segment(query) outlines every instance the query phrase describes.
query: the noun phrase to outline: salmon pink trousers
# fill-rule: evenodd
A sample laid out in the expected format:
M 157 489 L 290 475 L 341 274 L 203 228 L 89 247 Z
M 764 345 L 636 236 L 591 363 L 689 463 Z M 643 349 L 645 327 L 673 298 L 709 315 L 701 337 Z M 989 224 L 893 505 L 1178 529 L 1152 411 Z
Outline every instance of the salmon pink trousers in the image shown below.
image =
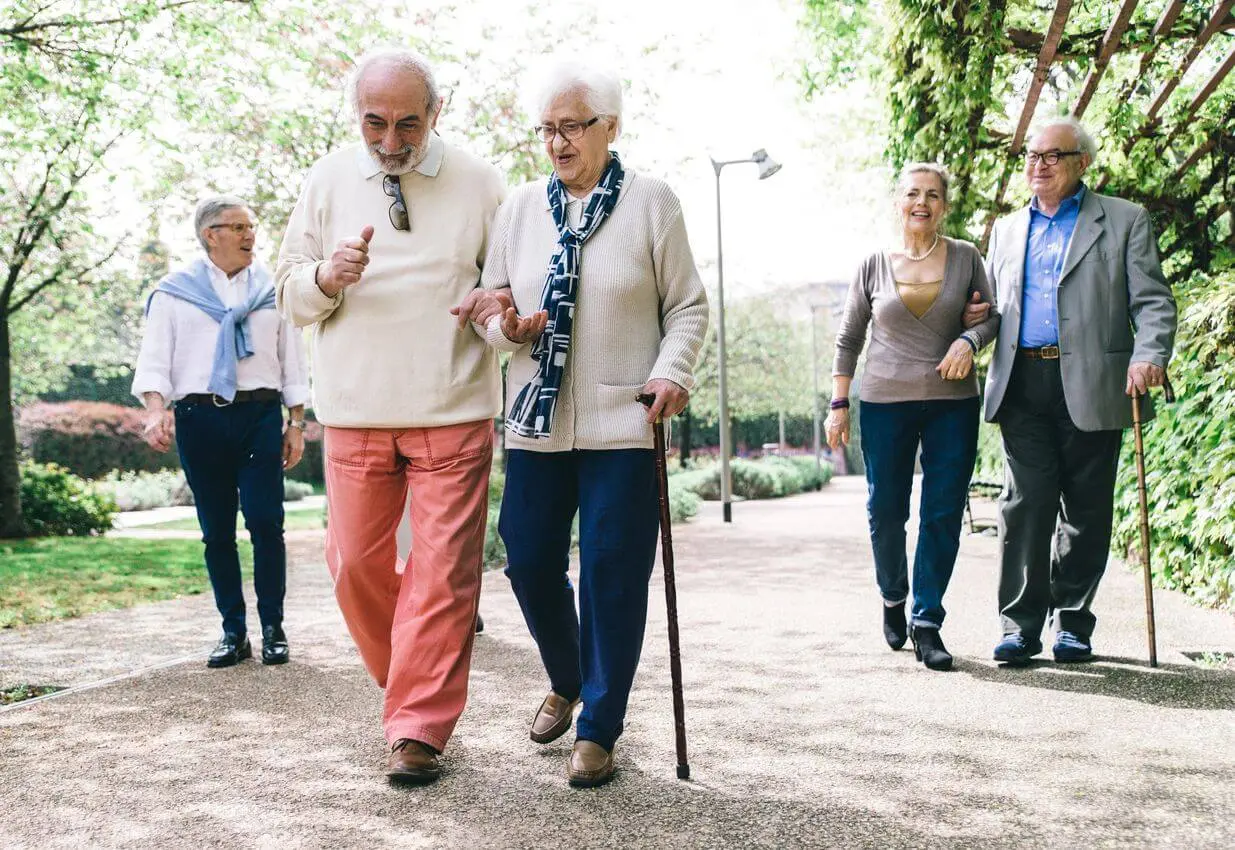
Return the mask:
M 328 517 L 326 556 L 340 609 L 368 672 L 385 691 L 383 723 L 388 743 L 409 737 L 443 751 L 465 706 L 479 597 L 487 511 L 487 493 L 493 445 L 493 422 L 485 420 L 442 427 L 397 429 L 326 428 L 325 441 Z M 412 554 L 400 573 L 396 535 L 411 487 Z

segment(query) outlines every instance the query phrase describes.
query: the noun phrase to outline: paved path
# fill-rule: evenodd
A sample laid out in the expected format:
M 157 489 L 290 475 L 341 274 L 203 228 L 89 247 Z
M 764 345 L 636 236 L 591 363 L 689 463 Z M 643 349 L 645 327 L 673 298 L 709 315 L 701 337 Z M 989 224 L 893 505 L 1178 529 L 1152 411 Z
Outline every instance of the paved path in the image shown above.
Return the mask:
M 960 659 L 954 673 L 935 674 L 881 644 L 859 480 L 838 479 L 820 493 L 774 502 L 736 504 L 732 526 L 720 524 L 715 503 L 676 535 L 692 782 L 675 780 L 663 602 L 658 573 L 643 660 L 619 754 L 620 777 L 608 788 L 582 792 L 566 788 L 563 772 L 569 738 L 540 749 L 526 739 L 526 725 L 546 685 L 504 576 L 487 574 L 482 605 L 488 629 L 477 642 L 470 703 L 446 757 L 447 776 L 428 789 L 394 789 L 383 782 L 379 692 L 366 680 L 332 601 L 317 539 L 294 541 L 287 620 L 295 661 L 286 667 L 208 671 L 201 662 L 216 627 L 208 597 L 198 597 L 0 634 L 0 685 L 17 681 L 84 685 L 142 667 L 147 672 L 0 712 L 0 832 L 5 847 L 747 847 L 1224 847 L 1235 841 L 1235 671 L 1200 668 L 1183 653 L 1235 650 L 1235 619 L 1159 592 L 1160 669 L 1145 667 L 1140 587 L 1134 573 L 1114 567 L 1098 599 L 1100 663 L 1072 669 L 1044 663 L 1025 671 L 1000 670 L 987 660 L 996 635 L 994 539 L 967 536 L 948 600 L 947 642 Z M 156 666 L 192 654 L 191 663 Z

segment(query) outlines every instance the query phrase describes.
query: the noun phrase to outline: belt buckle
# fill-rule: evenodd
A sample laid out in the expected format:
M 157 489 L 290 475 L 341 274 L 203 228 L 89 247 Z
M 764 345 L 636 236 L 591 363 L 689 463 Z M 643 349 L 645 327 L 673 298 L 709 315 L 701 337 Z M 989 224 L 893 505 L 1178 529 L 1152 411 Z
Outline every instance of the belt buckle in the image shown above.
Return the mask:
M 223 400 L 223 403 L 220 403 L 221 396 L 212 393 L 211 396 L 212 402 L 216 408 L 225 408 L 234 403 L 232 401 Z
M 1042 346 L 1039 353 L 1042 359 L 1049 360 L 1053 360 L 1060 359 L 1060 349 L 1058 345 Z

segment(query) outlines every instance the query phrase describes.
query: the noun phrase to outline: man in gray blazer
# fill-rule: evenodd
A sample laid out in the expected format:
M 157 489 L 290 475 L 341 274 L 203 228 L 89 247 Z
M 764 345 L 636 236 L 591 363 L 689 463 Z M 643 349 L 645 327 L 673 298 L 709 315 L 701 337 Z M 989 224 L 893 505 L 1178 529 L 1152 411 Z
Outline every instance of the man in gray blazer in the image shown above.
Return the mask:
M 1034 196 L 1027 207 L 996 221 L 988 251 L 987 270 L 1003 320 L 987 378 L 984 417 L 1000 425 L 1006 460 L 1005 487 L 1000 500 L 1001 577 L 999 599 L 1004 637 L 994 650 L 995 661 L 1022 666 L 1042 651 L 1041 632 L 1049 615 L 1054 619 L 1056 661 L 1091 661 L 1095 616 L 1089 611 L 1109 555 L 1115 479 L 1123 431 L 1132 424 L 1130 396 L 1163 383 L 1176 329 L 1176 303 L 1161 271 L 1148 214 L 1142 206 L 1091 192 L 1081 181 L 1097 150 L 1090 136 L 1075 119 L 1057 118 L 1038 128 L 1026 148 L 1025 175 Z M 980 304 L 967 310 L 967 326 L 984 317 Z M 1143 419 L 1153 416 L 1148 396 L 1142 403 Z

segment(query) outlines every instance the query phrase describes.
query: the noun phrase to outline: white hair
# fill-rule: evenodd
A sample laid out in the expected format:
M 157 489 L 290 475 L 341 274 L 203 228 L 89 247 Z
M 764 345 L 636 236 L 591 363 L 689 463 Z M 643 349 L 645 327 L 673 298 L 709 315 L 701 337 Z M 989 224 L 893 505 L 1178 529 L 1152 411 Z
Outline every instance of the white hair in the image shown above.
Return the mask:
M 947 204 L 950 178 L 948 170 L 941 164 L 930 162 L 912 162 L 904 165 L 898 178 L 897 185 L 898 189 L 904 189 L 911 175 L 917 173 L 928 173 L 933 174 L 940 180 L 943 199 Z
M 423 81 L 428 94 L 427 110 L 429 115 L 435 114 L 441 107 L 441 97 L 432 68 L 427 59 L 417 52 L 408 48 L 398 47 L 380 47 L 365 53 L 356 63 L 355 67 L 348 78 L 346 91 L 349 105 L 358 115 L 360 107 L 358 97 L 359 85 L 366 73 L 375 66 L 393 66 L 413 73 Z
M 1072 130 L 1075 136 L 1078 149 L 1089 157 L 1092 164 L 1097 158 L 1097 146 L 1092 136 L 1083 124 L 1075 118 L 1069 115 L 1063 115 L 1050 118 L 1036 124 L 1029 137 L 1030 141 L 1045 130 L 1056 127 L 1066 127 Z
M 197 206 L 194 217 L 195 231 L 199 242 L 204 250 L 209 251 L 209 246 L 203 234 L 205 229 L 219 222 L 223 213 L 230 209 L 240 208 L 249 210 L 249 205 L 242 199 L 233 195 L 215 195 L 201 200 Z
M 531 74 L 524 88 L 524 110 L 537 121 L 559 96 L 569 92 L 580 92 L 586 104 L 597 116 L 613 118 L 616 128 L 620 130 L 623 104 L 621 79 L 615 73 L 578 59 L 559 59 L 549 61 Z

